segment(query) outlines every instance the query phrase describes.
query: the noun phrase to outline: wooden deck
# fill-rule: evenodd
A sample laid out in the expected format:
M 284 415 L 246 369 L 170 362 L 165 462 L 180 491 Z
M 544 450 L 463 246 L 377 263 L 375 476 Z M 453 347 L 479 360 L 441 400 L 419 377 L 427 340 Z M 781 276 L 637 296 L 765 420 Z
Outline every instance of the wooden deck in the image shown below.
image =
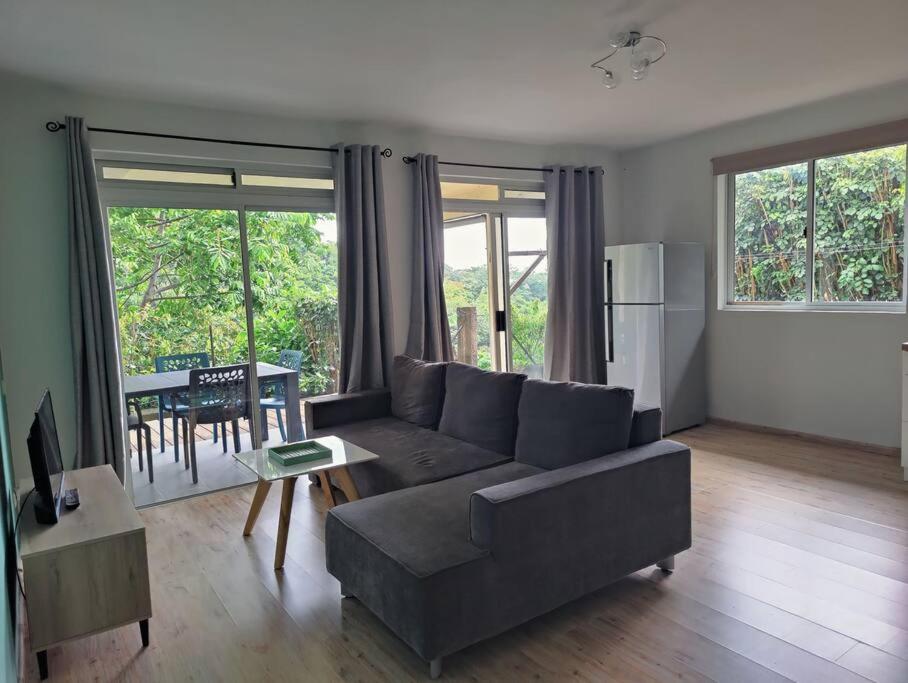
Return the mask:
M 157 412 L 150 411 L 143 413 L 145 421 L 150 425 L 151 431 L 153 448 L 156 452 L 160 452 L 161 437 L 159 427 Z M 213 425 L 197 425 L 195 432 L 195 442 L 213 441 Z M 174 437 L 171 418 L 165 413 L 164 428 L 164 450 L 173 447 Z M 266 411 L 268 416 L 269 432 L 273 432 L 279 436 L 276 413 L 273 409 Z M 137 449 L 137 435 L 136 431 L 130 431 L 131 449 L 134 454 Z M 240 434 L 249 436 L 249 427 L 246 421 L 240 420 Z M 227 424 L 228 439 L 228 450 L 232 449 L 232 435 L 230 423 Z M 303 415 L 303 400 L 300 400 L 300 414 Z M 182 440 L 179 446 L 182 450 Z
M 198 469 L 198 483 L 192 483 L 191 472 L 184 467 L 183 444 L 180 440 L 180 462 L 174 462 L 174 436 L 171 419 L 165 416 L 164 429 L 164 452 L 160 450 L 161 440 L 157 412 L 145 417 L 151 429 L 155 482 L 149 482 L 146 463 L 144 470 L 140 470 L 137 452 L 137 432 L 130 431 L 131 448 L 132 487 L 136 506 L 140 508 L 238 486 L 255 481 L 254 474 L 230 456 L 235 452 L 230 424 L 227 425 L 227 449 L 225 454 L 221 441 L 213 442 L 213 425 L 198 425 L 194 436 Z M 282 442 L 274 410 L 268 410 L 269 434 L 265 446 L 277 445 Z M 247 451 L 252 448 L 248 423 L 240 420 L 240 451 Z
M 445 658 L 442 681 L 824 681 L 908 681 L 908 489 L 895 458 L 799 439 L 710 425 L 673 436 L 692 446 L 693 549 L 678 555 L 675 574 L 667 576 L 651 567 L 530 622 Z M 275 489 L 266 502 L 253 535 L 244 539 L 242 530 L 254 487 L 245 487 L 142 510 L 147 532 L 153 606 L 150 648 L 141 649 L 138 626 L 127 626 L 49 651 L 52 681 L 324 681 L 328 683 L 383 681 L 410 683 L 427 680 L 427 666 L 357 600 L 340 598 L 338 582 L 325 571 L 324 500 L 320 492 L 302 481 L 297 485 L 284 570 L 272 569 L 280 498 Z M 25 652 L 26 680 L 38 680 L 34 658 Z

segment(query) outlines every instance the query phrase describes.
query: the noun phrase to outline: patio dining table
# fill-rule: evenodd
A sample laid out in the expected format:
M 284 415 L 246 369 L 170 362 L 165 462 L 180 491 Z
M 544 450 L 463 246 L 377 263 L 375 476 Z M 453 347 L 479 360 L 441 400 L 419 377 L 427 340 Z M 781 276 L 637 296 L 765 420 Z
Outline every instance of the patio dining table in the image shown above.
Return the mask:
M 302 440 L 303 434 L 300 408 L 299 379 L 297 370 L 260 362 L 257 364 L 257 375 L 260 385 L 264 383 L 279 383 L 283 384 L 286 405 L 288 440 L 292 442 Z M 189 390 L 189 369 L 129 376 L 124 376 L 124 393 L 127 400 L 141 397 L 165 395 Z

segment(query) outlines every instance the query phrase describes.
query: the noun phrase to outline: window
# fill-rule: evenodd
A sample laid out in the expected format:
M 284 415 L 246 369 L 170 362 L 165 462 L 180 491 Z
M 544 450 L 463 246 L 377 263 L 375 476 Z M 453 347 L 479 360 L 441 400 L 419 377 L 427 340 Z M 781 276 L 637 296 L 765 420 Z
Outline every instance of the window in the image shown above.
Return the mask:
M 507 189 L 506 189 L 504 189 L 504 199 L 528 199 L 545 200 L 545 192 L 542 190 Z
M 334 190 L 334 181 L 330 178 L 320 178 L 300 176 L 285 176 L 250 174 L 241 174 L 241 180 L 243 185 L 248 186 L 282 188 L 310 189 L 321 190 Z
M 207 172 L 180 170 L 170 170 L 146 167 L 127 167 L 102 165 L 102 179 L 107 180 L 113 180 L 201 185 L 234 186 L 234 178 L 232 173 L 215 171 Z
M 451 199 L 489 201 L 497 201 L 499 198 L 499 185 L 493 184 L 442 181 L 440 184 L 443 199 Z
M 904 263 L 906 147 L 900 144 L 753 171 L 730 174 L 726 178 L 727 233 L 726 290 L 725 304 L 825 310 L 832 309 L 905 310 Z

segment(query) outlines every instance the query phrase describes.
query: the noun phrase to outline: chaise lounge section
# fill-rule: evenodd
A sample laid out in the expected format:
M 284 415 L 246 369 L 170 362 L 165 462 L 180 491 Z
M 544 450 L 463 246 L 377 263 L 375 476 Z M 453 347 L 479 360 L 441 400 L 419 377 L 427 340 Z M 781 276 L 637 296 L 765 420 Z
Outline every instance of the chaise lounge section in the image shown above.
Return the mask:
M 679 443 L 661 439 L 659 409 L 633 408 L 633 392 L 623 388 L 528 380 L 514 373 L 490 373 L 456 363 L 426 363 L 398 357 L 390 389 L 314 399 L 305 406 L 310 437 L 334 433 L 381 455 L 378 460 L 349 468 L 363 499 L 331 509 L 326 520 L 327 570 L 341 582 L 343 595 L 355 596 L 429 664 L 433 678 L 441 673 L 441 658 L 525 622 L 655 563 L 671 571 L 674 555 L 690 547 L 690 449 Z

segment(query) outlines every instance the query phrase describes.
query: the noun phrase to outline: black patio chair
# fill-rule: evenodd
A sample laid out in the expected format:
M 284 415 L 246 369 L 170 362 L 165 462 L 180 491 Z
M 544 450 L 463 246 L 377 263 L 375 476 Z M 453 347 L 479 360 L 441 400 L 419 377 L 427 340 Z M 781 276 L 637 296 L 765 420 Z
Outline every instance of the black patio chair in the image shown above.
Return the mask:
M 181 424 L 184 447 L 184 459 L 187 470 L 191 465 L 193 483 L 198 483 L 198 474 L 194 433 L 196 425 L 201 424 L 215 425 L 230 422 L 232 427 L 234 449 L 237 454 L 241 450 L 240 441 L 239 420 L 244 417 L 249 422 L 251 440 L 255 444 L 255 438 L 252 432 L 251 407 L 249 379 L 250 371 L 248 363 L 227 366 L 192 369 L 189 374 L 189 389 L 186 395 L 187 405 L 176 405 L 176 413 Z

